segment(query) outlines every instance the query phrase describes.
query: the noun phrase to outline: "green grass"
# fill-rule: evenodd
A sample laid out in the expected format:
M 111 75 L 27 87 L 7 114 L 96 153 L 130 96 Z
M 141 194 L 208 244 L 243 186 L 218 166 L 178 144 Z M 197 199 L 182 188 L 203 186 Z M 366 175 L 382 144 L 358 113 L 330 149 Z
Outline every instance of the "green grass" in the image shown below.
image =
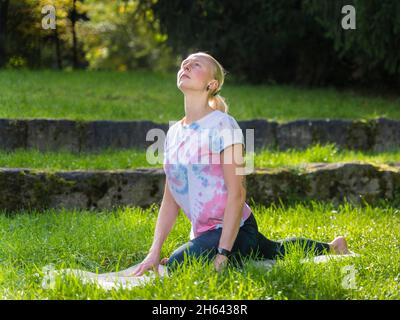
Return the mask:
M 100 212 L 57 210 L 23 212 L 10 216 L 0 213 L 0 298 L 7 299 L 400 299 L 400 229 L 399 210 L 389 203 L 378 206 L 354 207 L 347 203 L 334 208 L 332 204 L 311 201 L 300 204 L 265 207 L 252 204 L 261 232 L 271 239 L 300 236 L 328 242 L 338 235 L 345 235 L 352 251 L 360 253 L 363 257 L 320 264 L 300 264 L 302 254 L 294 250 L 268 273 L 249 262 L 242 269 L 230 268 L 221 274 L 214 272 L 211 264 L 205 264 L 195 260 L 193 264 L 187 263 L 170 277 L 134 289 L 107 292 L 91 286 L 85 286 L 71 278 L 64 283 L 58 282 L 54 290 L 41 289 L 42 267 L 51 263 L 57 268 L 79 268 L 100 273 L 121 270 L 139 262 L 144 258 L 151 244 L 158 210 L 156 204 L 147 210 L 129 207 Z M 87 120 L 129 120 L 144 119 L 164 123 L 181 118 L 184 114 L 182 93 L 177 89 L 175 75 L 144 72 L 64 72 L 42 71 L 8 71 L 0 70 L 0 118 L 41 118 Z M 370 119 L 381 117 L 400 119 L 400 97 L 385 97 L 360 95 L 350 90 L 340 91 L 333 89 L 307 89 L 277 85 L 241 85 L 231 82 L 228 77 L 221 93 L 227 100 L 232 115 L 238 120 L 261 118 L 280 122 L 301 119 Z M 33 150 L 17 150 L 13 152 L 0 151 L 0 167 L 42 169 L 51 171 L 100 169 L 105 170 L 130 169 L 142 167 L 161 167 L 161 163 L 152 165 L 147 162 L 145 152 L 134 150 L 106 150 L 99 153 L 40 152 Z M 315 145 L 307 149 L 282 151 L 266 150 L 255 154 L 255 167 L 297 167 L 310 162 L 337 162 L 354 160 L 378 164 L 392 164 L 400 161 L 400 150 L 379 153 L 347 151 L 340 151 L 333 145 Z M 190 224 L 181 212 L 176 226 L 164 246 L 162 256 L 168 256 L 177 247 L 188 240 Z M 343 268 L 350 265 L 356 272 L 356 289 L 343 289 Z
M 24 211 L 12 216 L 0 215 L 0 298 L 5 299 L 400 299 L 400 283 L 400 227 L 399 210 L 388 205 L 355 207 L 347 203 L 334 207 L 328 203 L 313 201 L 284 206 L 272 205 L 268 207 L 253 204 L 252 208 L 262 233 L 272 240 L 293 236 L 302 236 L 322 241 L 331 241 L 335 236 L 342 235 L 347 238 L 350 249 L 363 256 L 321 264 L 299 263 L 303 255 L 294 249 L 269 272 L 256 266 L 248 261 L 242 269 L 231 267 L 220 274 L 214 272 L 210 263 L 203 264 L 198 260 L 186 263 L 169 278 L 159 279 L 132 290 L 113 290 L 108 292 L 97 288 L 93 285 L 83 285 L 70 276 L 65 282 L 57 281 L 55 289 L 41 289 L 42 267 L 51 263 L 56 269 L 71 267 L 100 273 L 121 270 L 139 262 L 144 258 L 151 244 L 158 209 L 156 205 L 146 209 L 126 207 L 104 212 L 57 211 L 53 210 L 28 212 Z M 175 227 L 163 247 L 162 256 L 168 256 L 179 245 L 187 241 L 189 234 L 189 222 L 181 212 Z M 347 275 L 342 269 L 349 265 L 355 272 L 356 289 L 345 289 L 342 285 L 343 278 Z
M 176 75 L 145 72 L 88 72 L 83 71 L 67 72 L 45 71 L 12 71 L 0 70 L 0 118 L 41 118 L 87 120 L 130 120 L 145 119 L 163 123 L 182 118 L 184 114 L 183 96 L 176 86 Z M 230 107 L 230 113 L 238 120 L 261 118 L 281 122 L 302 118 L 311 119 L 339 118 L 344 119 L 370 119 L 381 117 L 400 119 L 400 98 L 396 96 L 385 96 L 360 94 L 350 90 L 337 90 L 333 88 L 319 89 L 310 89 L 281 85 L 250 85 L 233 83 L 228 76 L 221 93 L 225 98 Z
M 132 169 L 142 167 L 162 167 L 162 158 L 159 163 L 151 164 L 146 160 L 146 152 L 135 150 L 113 150 L 109 149 L 98 153 L 73 153 L 65 151 L 55 152 L 40 152 L 34 149 L 30 150 L 18 149 L 12 152 L 0 151 L 0 167 L 15 168 L 26 168 L 39 169 L 51 171 L 66 170 L 85 170 L 89 169 L 102 170 Z M 297 168 L 307 163 L 314 162 L 320 162 L 333 163 L 331 162 L 357 161 L 375 164 L 385 164 L 390 165 L 396 163 L 400 163 L 400 150 L 377 153 L 346 150 L 340 150 L 332 144 L 322 145 L 316 144 L 304 150 L 298 150 L 294 149 L 283 151 L 279 151 L 268 149 L 256 153 L 254 159 L 254 166 L 257 168 L 273 168 L 282 167 Z

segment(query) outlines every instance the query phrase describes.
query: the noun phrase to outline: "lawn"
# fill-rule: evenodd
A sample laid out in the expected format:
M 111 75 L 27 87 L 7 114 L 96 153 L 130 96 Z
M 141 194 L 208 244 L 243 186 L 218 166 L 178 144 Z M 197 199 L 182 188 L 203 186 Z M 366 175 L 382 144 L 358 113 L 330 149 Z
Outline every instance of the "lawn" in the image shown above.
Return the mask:
M 0 151 L 0 167 L 7 168 L 26 168 L 39 169 L 51 171 L 66 170 L 82 170 L 95 169 L 100 170 L 129 169 L 151 167 L 162 167 L 162 157 L 159 163 L 153 164 L 149 163 L 146 159 L 146 152 L 138 150 L 115 150 L 109 149 L 96 153 L 73 153 L 65 151 L 55 152 L 41 152 L 35 149 L 31 150 L 18 149 L 12 152 Z M 316 144 L 304 150 L 293 149 L 284 151 L 279 151 L 268 149 L 255 153 L 254 160 L 254 167 L 259 168 L 274 168 L 278 167 L 299 168 L 301 165 L 312 162 L 323 162 L 328 163 L 350 161 L 356 160 L 362 162 L 377 164 L 385 164 L 390 165 L 396 163 L 400 163 L 400 150 L 376 153 L 346 150 L 340 150 L 333 144 L 322 145 Z M 248 156 L 248 160 L 252 159 Z
M 335 236 L 344 235 L 348 241 L 350 249 L 362 255 L 358 257 L 318 264 L 299 262 L 304 256 L 297 250 L 293 250 L 270 271 L 257 267 L 249 260 L 241 269 L 230 267 L 220 274 L 213 271 L 212 264 L 202 264 L 197 260 L 187 262 L 168 278 L 158 279 L 132 290 L 101 290 L 92 285 L 83 285 L 71 276 L 65 282 L 57 281 L 54 289 L 41 288 L 42 268 L 51 263 L 57 268 L 77 268 L 100 273 L 121 270 L 139 262 L 144 258 L 151 244 L 159 206 L 154 205 L 147 209 L 132 207 L 119 208 L 112 211 L 90 212 L 55 210 L 24 212 L 12 216 L 0 215 L 0 298 L 5 299 L 226 299 L 400 299 L 400 223 L 399 210 L 389 205 L 356 207 L 348 203 L 334 207 L 328 203 L 312 201 L 294 204 L 264 206 L 253 204 L 251 206 L 258 222 L 260 231 L 270 239 L 279 239 L 292 236 L 302 236 L 322 241 L 331 241 Z M 169 256 L 176 247 L 188 240 L 190 224 L 181 211 L 176 225 L 163 247 L 162 256 Z M 342 284 L 347 274 L 346 268 L 353 270 L 354 287 L 348 289 Z
M 261 232 L 271 239 L 300 236 L 328 242 L 338 235 L 345 235 L 352 251 L 359 253 L 360 257 L 320 264 L 299 263 L 303 255 L 294 249 L 269 272 L 256 266 L 249 260 L 242 269 L 230 267 L 219 275 L 213 269 L 212 264 L 204 264 L 196 260 L 186 263 L 170 277 L 128 290 L 106 291 L 83 285 L 72 278 L 57 283 L 54 290 L 46 290 L 41 287 L 43 266 L 52 264 L 57 268 L 79 268 L 100 273 L 121 270 L 141 261 L 150 247 L 159 207 L 155 204 L 147 209 L 128 207 L 98 212 L 61 210 L 23 211 L 10 215 L 0 212 L 0 299 L 400 299 L 400 211 L 393 204 L 383 202 L 378 205 L 357 207 L 345 202 L 337 207 L 328 202 L 307 201 L 302 203 L 262 206 L 255 203 L 250 204 L 258 222 Z M 86 120 L 150 120 L 163 123 L 183 117 L 183 96 L 176 86 L 175 74 L 163 74 L 144 72 L 105 72 L 5 71 L 0 72 L 0 118 L 14 118 L 23 119 L 40 118 Z M 229 113 L 239 120 L 259 118 L 282 122 L 298 119 L 373 119 L 379 117 L 400 119 L 400 98 L 357 93 L 350 90 L 342 91 L 331 88 L 319 89 L 306 89 L 280 85 L 250 85 L 235 83 L 227 77 L 222 93 L 231 108 Z M 162 167 L 162 163 L 149 164 L 144 150 L 105 150 L 98 153 L 43 152 L 19 149 L 11 152 L 0 150 L 0 168 L 28 168 L 52 171 L 97 169 L 104 170 Z M 356 161 L 389 165 L 400 162 L 400 150 L 380 153 L 340 150 L 334 145 L 317 145 L 305 149 L 281 151 L 266 149 L 255 154 L 255 168 L 282 167 L 298 168 L 307 163 Z M 190 224 L 181 211 L 176 226 L 164 245 L 162 255 L 167 257 L 177 247 L 189 239 Z M 349 267 L 355 272 L 355 288 L 351 289 L 343 287 L 344 270 Z
M 167 123 L 171 120 L 178 120 L 184 115 L 183 96 L 176 86 L 176 75 L 145 72 L 90 72 L 80 71 L 68 72 L 46 71 L 10 71 L 0 70 L 0 118 L 16 118 L 20 119 L 41 118 L 87 120 L 151 120 L 161 123 Z M 254 85 L 240 84 L 230 80 L 228 75 L 221 93 L 225 97 L 230 109 L 229 113 L 239 120 L 253 119 L 257 118 L 280 122 L 284 122 L 301 118 L 306 119 L 371 119 L 381 117 L 400 119 L 400 97 L 361 94 L 350 90 L 339 90 L 332 88 L 318 88 L 310 89 L 281 85 Z

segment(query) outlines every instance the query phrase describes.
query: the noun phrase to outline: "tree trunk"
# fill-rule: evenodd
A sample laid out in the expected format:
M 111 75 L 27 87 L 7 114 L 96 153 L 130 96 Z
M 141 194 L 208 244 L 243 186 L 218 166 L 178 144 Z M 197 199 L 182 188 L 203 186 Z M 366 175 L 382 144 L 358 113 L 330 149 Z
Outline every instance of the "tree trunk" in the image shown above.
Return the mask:
M 77 69 L 78 67 L 77 47 L 77 45 L 76 29 L 75 28 L 77 16 L 76 7 L 76 0 L 73 0 L 73 8 L 71 17 L 72 27 L 73 45 L 73 65 L 74 69 Z
M 55 30 L 54 28 L 54 38 L 56 54 L 57 67 L 60 71 L 62 68 L 62 61 L 61 57 L 60 42 L 58 34 L 57 28 L 57 26 Z
M 7 32 L 7 24 L 8 10 L 9 0 L 0 0 L 0 67 L 3 67 L 6 63 L 6 52 Z

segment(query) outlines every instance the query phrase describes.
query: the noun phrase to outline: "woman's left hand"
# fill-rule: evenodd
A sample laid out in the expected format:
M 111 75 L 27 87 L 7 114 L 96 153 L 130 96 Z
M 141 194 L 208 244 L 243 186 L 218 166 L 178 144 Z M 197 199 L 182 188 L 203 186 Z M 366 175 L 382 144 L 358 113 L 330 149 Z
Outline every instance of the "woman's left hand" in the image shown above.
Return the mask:
M 214 260 L 214 266 L 216 270 L 217 271 L 219 272 L 227 265 L 228 259 L 229 258 L 223 255 L 217 254 Z

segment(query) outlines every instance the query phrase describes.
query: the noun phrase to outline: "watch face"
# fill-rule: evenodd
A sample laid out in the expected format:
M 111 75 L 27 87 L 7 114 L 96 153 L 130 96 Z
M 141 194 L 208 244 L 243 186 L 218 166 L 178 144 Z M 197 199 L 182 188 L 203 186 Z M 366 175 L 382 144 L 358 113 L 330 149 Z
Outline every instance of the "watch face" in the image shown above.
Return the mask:
M 230 251 L 227 250 L 222 248 L 218 248 L 218 250 L 217 250 L 219 254 L 226 256 L 229 256 L 230 252 Z

